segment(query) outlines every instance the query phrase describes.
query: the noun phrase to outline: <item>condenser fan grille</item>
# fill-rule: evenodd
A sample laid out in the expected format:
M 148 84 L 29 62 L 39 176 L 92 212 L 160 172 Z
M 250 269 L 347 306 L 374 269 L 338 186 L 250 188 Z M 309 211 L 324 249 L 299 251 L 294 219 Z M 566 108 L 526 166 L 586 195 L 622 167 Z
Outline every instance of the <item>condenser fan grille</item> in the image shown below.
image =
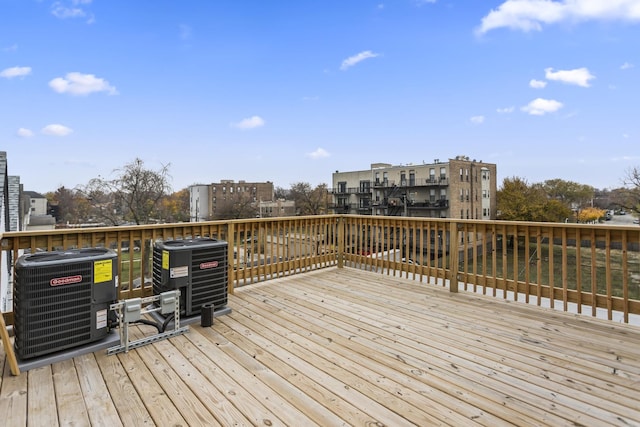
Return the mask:
M 22 258 L 18 261 L 15 272 L 14 313 L 15 338 L 14 345 L 17 355 L 23 359 L 43 355 L 93 341 L 108 333 L 106 325 L 98 324 L 98 311 L 102 312 L 105 319 L 108 306 L 115 298 L 115 255 L 104 251 L 96 253 L 96 250 L 85 252 L 76 251 L 60 253 L 55 252 L 43 255 Z M 107 262 L 106 268 L 111 268 L 111 279 L 98 283 L 94 282 L 96 256 L 101 262 Z

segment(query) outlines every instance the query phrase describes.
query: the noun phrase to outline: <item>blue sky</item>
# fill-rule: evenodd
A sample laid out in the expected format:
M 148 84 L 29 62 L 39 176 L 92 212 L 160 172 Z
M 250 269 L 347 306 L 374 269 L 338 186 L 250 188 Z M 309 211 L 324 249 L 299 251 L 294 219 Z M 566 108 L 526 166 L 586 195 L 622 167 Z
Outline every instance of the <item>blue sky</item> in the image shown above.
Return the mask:
M 416 164 L 463 155 L 497 164 L 499 184 L 505 177 L 522 177 L 532 183 L 559 178 L 603 188 L 618 188 L 629 167 L 640 166 L 640 0 L 511 0 L 503 1 L 409 0 L 377 1 L 243 0 L 0 0 L 0 149 L 8 152 L 9 174 L 20 176 L 25 189 L 43 192 L 85 184 L 93 177 L 113 177 L 113 171 L 139 157 L 153 170 L 169 163 L 174 190 L 223 179 L 268 181 L 287 189 L 293 182 L 330 183 L 332 172 L 367 169 L 371 163 Z

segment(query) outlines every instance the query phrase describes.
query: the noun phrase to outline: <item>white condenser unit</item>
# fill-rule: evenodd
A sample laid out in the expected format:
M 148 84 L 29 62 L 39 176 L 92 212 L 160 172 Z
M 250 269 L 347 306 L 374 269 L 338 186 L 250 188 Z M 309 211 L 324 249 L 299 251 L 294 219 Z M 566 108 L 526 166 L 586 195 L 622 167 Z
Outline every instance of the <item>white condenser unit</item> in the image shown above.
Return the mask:
M 87 344 L 104 338 L 110 330 L 109 306 L 117 300 L 117 255 L 114 251 L 103 248 L 87 248 L 61 251 L 42 252 L 24 255 L 17 260 L 15 271 L 14 298 L 14 324 L 15 336 L 14 345 L 17 356 L 21 359 L 28 359 Z

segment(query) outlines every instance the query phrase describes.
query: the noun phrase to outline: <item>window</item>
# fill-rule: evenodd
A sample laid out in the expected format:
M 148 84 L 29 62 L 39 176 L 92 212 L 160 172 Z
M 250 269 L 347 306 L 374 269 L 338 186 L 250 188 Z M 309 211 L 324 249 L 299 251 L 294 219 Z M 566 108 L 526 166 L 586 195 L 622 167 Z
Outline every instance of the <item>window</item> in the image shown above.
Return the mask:
M 342 193 L 346 193 L 347 191 L 347 183 L 345 182 L 338 182 L 338 192 Z
M 463 170 L 464 169 L 460 168 L 460 179 L 461 183 L 464 179 L 463 176 L 464 178 Z
M 445 167 L 441 167 L 440 170 L 440 179 L 442 180 L 446 179 L 446 169 Z
M 409 176 L 409 184 L 410 186 L 414 186 L 415 184 L 415 173 L 414 171 L 410 171 Z

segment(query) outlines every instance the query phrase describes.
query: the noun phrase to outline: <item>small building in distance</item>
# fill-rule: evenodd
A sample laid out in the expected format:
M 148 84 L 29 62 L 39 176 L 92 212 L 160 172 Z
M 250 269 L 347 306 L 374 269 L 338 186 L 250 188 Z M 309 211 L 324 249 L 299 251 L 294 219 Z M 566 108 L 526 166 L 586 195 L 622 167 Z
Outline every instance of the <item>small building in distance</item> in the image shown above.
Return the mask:
M 272 182 L 247 182 L 243 180 L 236 182 L 232 180 L 221 180 L 220 183 L 204 184 L 196 184 L 189 186 L 190 202 L 190 222 L 200 222 L 228 216 L 229 210 L 240 209 L 236 212 L 251 212 L 253 217 L 260 215 L 260 202 L 274 202 L 274 186 Z
M 336 171 L 332 176 L 332 188 L 333 202 L 330 206 L 334 213 L 418 217 L 474 219 L 496 219 L 497 168 L 495 164 L 475 160 L 465 156 L 457 156 L 443 163 L 438 159 L 429 164 L 392 165 L 385 163 L 374 163 L 366 170 L 343 172 Z

